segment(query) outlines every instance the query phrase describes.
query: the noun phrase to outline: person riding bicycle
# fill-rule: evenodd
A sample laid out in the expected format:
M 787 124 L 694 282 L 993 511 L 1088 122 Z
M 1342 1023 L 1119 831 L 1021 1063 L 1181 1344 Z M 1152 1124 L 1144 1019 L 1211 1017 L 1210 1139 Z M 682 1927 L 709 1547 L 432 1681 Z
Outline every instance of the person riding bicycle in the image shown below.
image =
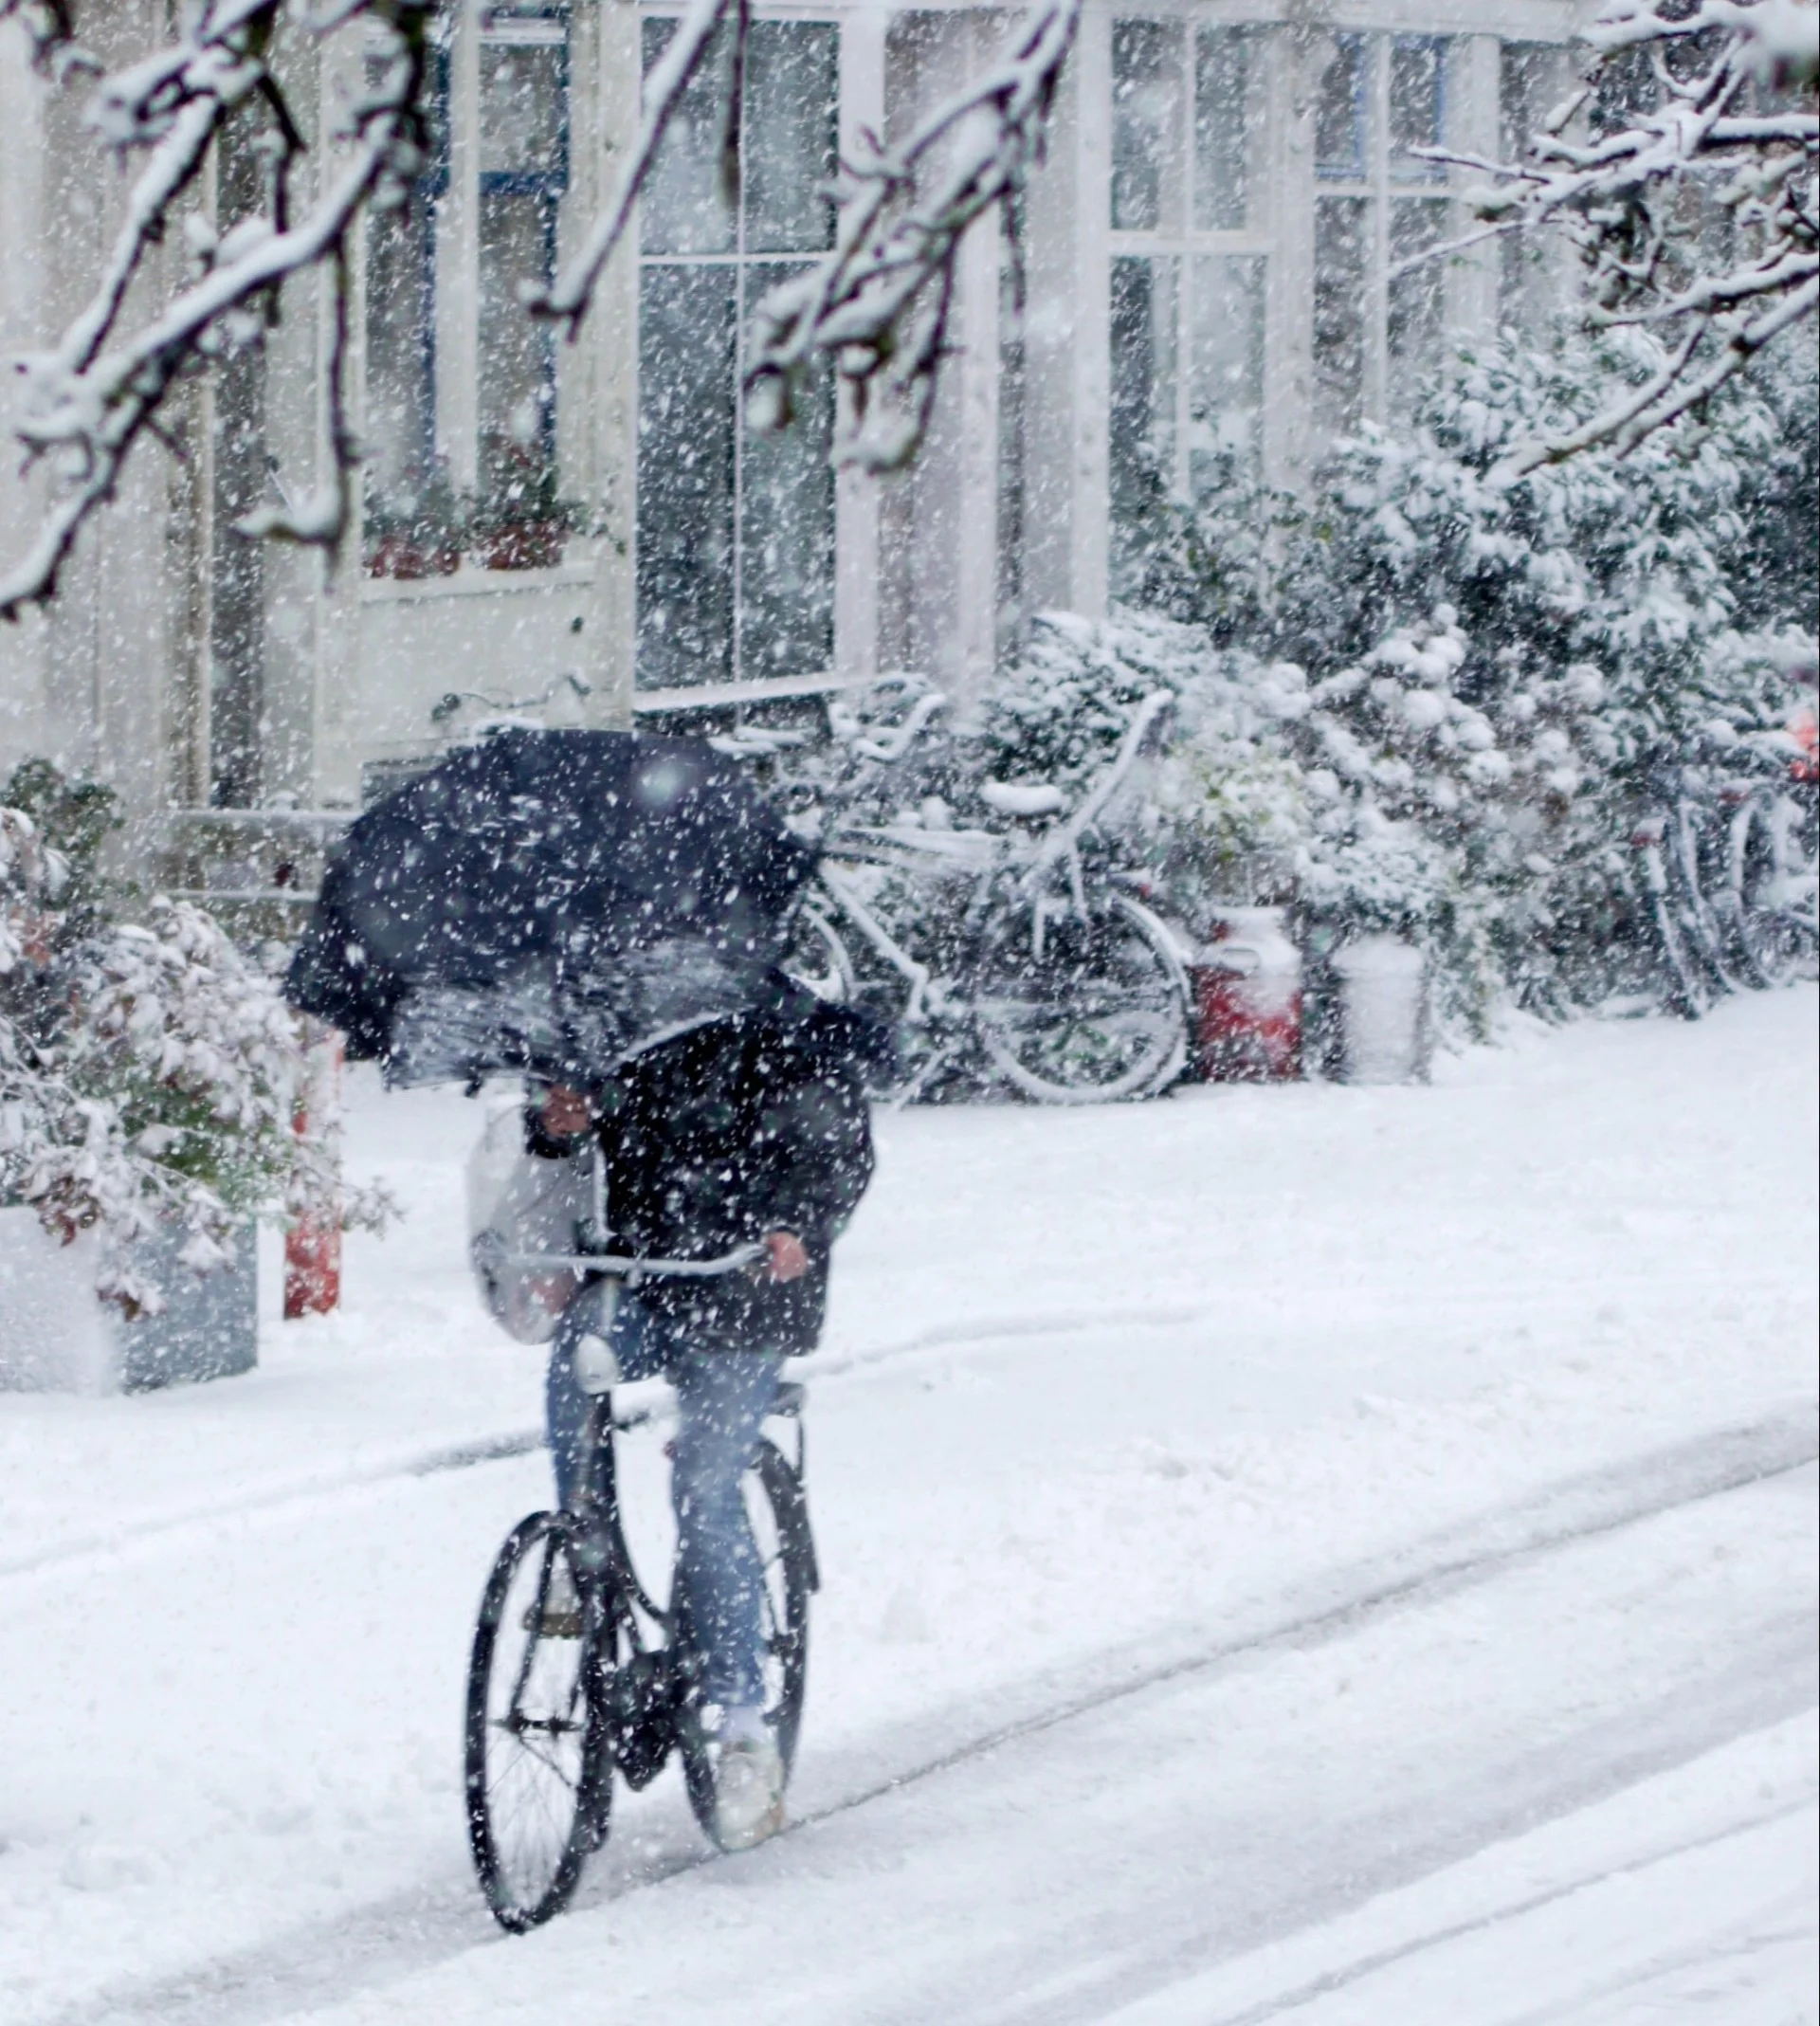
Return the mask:
M 705 1728 L 715 1763 L 716 1836 L 724 1849 L 748 1848 L 782 1827 L 784 1765 L 763 1714 L 761 1573 L 741 1488 L 785 1359 L 812 1350 L 822 1328 L 832 1242 L 858 1204 L 874 1167 L 863 1069 L 877 1043 L 864 1018 L 778 978 L 763 1003 L 642 1052 L 595 1083 L 549 1085 L 527 1104 L 526 1148 L 537 1157 L 566 1157 L 597 1138 L 605 1162 L 609 1232 L 615 1251 L 648 1258 L 708 1259 L 755 1242 L 764 1252 L 746 1271 L 713 1277 L 651 1279 L 627 1290 L 603 1326 L 598 1281 L 583 1287 L 565 1311 L 549 1365 L 546 1408 L 559 1505 L 572 1506 L 589 1405 L 575 1365 L 605 1343 L 620 1378 L 665 1376 L 675 1387 L 681 1415 L 671 1470 L 682 1615 L 701 1667 L 693 1719 Z

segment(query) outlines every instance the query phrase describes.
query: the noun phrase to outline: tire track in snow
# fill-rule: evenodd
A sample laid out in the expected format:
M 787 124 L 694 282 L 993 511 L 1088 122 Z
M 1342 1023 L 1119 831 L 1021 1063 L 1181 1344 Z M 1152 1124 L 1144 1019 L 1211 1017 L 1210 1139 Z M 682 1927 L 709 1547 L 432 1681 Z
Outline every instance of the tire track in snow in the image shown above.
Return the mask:
M 1366 1955 L 1341 1968 L 1306 1980 L 1240 2011 L 1208 2017 L 1206 2026 L 1265 2026 L 1312 2003 L 1428 1952 L 1540 1911 L 1612 1880 L 1641 1876 L 1694 1853 L 1711 1850 L 1813 1810 L 1812 1798 L 1806 1797 L 1697 1836 L 1681 1839 L 1631 1860 L 1590 1871 L 1476 1917 L 1440 1927 L 1397 1945 Z M 1649 1975 L 1708 1960 L 1710 1947 L 1702 1941 L 1684 1952 L 1666 1952 L 1647 1965 Z M 1170 1995 L 1166 1989 L 1144 2001 L 1146 2007 Z M 1104 2026 L 1119 2026 L 1118 2013 L 1109 2016 Z M 1629 1978 L 1611 1988 L 1618 1990 L 1641 1980 Z
M 1287 1620 L 1158 1661 L 980 1734 L 912 1768 L 792 1819 L 792 1830 L 835 1817 L 916 1782 L 1169 1683 L 1260 1656 L 1326 1645 L 1405 1609 L 1440 1601 L 1548 1554 L 1811 1466 L 1820 1459 L 1820 1435 L 1811 1410 L 1729 1430 L 1658 1452 L 1631 1465 L 1569 1479 L 1538 1498 L 1308 1587 L 1302 1608 Z
M 1097 1678 L 1076 1694 L 1050 1700 L 982 1732 L 974 1731 L 794 1816 L 784 1834 L 797 1834 L 1030 1738 L 1185 1678 L 1343 1640 L 1399 1614 L 1444 1600 L 1561 1550 L 1811 1467 L 1820 1456 L 1811 1405 L 1659 1451 L 1615 1468 L 1565 1479 L 1538 1495 L 1412 1546 L 1299 1587 L 1276 1610 L 1213 1642 L 1186 1640 L 1175 1653 L 1140 1665 L 1134 1652 L 1155 1653 L 1156 1642 L 1109 1652 L 1086 1669 Z M 120 1989 L 50 2016 L 42 2026 L 256 2026 L 389 1983 L 477 1945 L 510 1946 L 482 1910 L 475 1887 L 427 1886 L 262 1947 L 136 1989 Z M 609 1890 L 584 1891 L 573 1910 L 582 1914 L 720 1860 L 698 1845 L 625 1872 Z

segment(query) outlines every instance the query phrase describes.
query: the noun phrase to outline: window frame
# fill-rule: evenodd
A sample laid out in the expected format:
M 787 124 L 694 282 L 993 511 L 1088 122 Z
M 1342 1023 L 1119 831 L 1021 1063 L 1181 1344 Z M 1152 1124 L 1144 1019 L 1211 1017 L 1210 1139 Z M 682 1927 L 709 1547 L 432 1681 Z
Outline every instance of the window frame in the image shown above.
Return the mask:
M 1174 385 L 1165 484 L 1176 497 L 1192 497 L 1205 417 L 1197 412 L 1196 341 L 1201 264 L 1212 260 L 1250 263 L 1254 271 L 1244 291 L 1255 297 L 1252 374 L 1256 394 L 1256 417 L 1246 461 L 1247 478 L 1261 482 L 1265 467 L 1265 410 L 1268 389 L 1268 304 L 1280 259 L 1279 231 L 1266 188 L 1270 136 L 1267 23 L 1238 23 L 1191 12 L 1165 14 L 1121 9 L 1112 20 L 1111 138 L 1103 214 L 1107 222 L 1107 324 L 1110 337 L 1121 288 L 1120 266 L 1135 261 L 1150 265 L 1153 293 L 1164 264 L 1173 268 L 1174 321 L 1168 338 Z M 1158 178 L 1176 192 L 1173 213 L 1148 228 L 1119 226 L 1116 220 L 1119 105 L 1118 37 L 1128 23 L 1178 32 L 1180 37 L 1174 126 L 1178 163 Z M 1245 222 L 1241 225 L 1201 225 L 1203 44 L 1213 37 L 1234 37 L 1245 51 L 1244 127 Z M 1107 542 L 1115 595 L 1122 568 L 1121 450 L 1113 434 L 1119 402 L 1120 359 L 1111 358 L 1108 387 Z
M 632 693 L 634 711 L 657 708 L 644 700 L 660 696 L 668 709 L 688 707 L 673 702 L 698 688 L 705 699 L 788 697 L 837 686 L 834 671 L 840 578 L 837 495 L 830 465 L 827 504 L 828 650 L 822 669 L 766 674 L 749 672 L 744 581 L 749 543 L 745 525 L 749 451 L 742 399 L 754 277 L 759 269 L 807 266 L 833 245 L 835 208 L 828 204 L 824 246 L 784 250 L 748 246 L 749 206 L 744 180 L 735 211 L 731 246 L 708 250 L 646 249 L 644 204 L 633 220 L 639 334 L 635 341 L 637 415 L 631 457 L 639 465 L 646 393 L 643 310 L 645 276 L 653 267 L 724 267 L 733 274 L 733 466 L 729 502 L 731 527 L 729 673 L 704 675 L 698 684 L 679 685 L 646 673 L 640 647 L 645 615 L 642 593 L 644 501 L 638 496 L 633 517 L 639 561 L 634 573 L 634 641 Z M 830 7 L 754 11 L 754 23 L 831 30 L 834 56 L 829 127 L 834 169 L 840 159 L 843 74 L 841 50 L 851 18 L 848 9 Z M 681 21 L 683 10 L 671 3 L 638 7 L 641 75 L 648 75 L 644 41 L 646 23 Z M 750 113 L 750 77 L 741 118 Z
M 1265 25 L 1204 18 L 1192 13 L 1161 15 L 1120 10 L 1112 23 L 1115 51 L 1119 28 L 1137 23 L 1178 29 L 1181 87 L 1176 101 L 1174 144 L 1180 159 L 1172 178 L 1176 192 L 1174 219 L 1165 217 L 1153 228 L 1116 225 L 1117 56 L 1111 81 L 1116 159 L 1108 164 L 1105 208 L 1109 271 L 1108 319 L 1117 289 L 1117 269 L 1123 261 L 1173 262 L 1174 270 L 1174 389 L 1170 481 L 1186 497 L 1192 480 L 1196 394 L 1194 372 L 1196 261 L 1225 259 L 1257 262 L 1259 425 L 1249 456 L 1255 471 L 1263 457 L 1262 418 L 1267 343 L 1263 335 L 1279 241 L 1265 195 L 1268 133 Z M 1236 37 L 1246 50 L 1244 161 L 1246 219 L 1240 226 L 1200 226 L 1200 100 L 1203 40 L 1216 36 Z
M 574 186 L 576 45 L 581 0 L 452 0 L 432 18 L 429 30 L 435 151 L 410 199 L 427 207 L 425 300 L 417 383 L 422 398 L 414 428 L 432 484 L 439 473 L 451 494 L 482 507 L 482 265 L 484 203 L 489 194 L 526 195 L 537 201 L 546 271 L 559 260 L 566 201 Z M 560 109 L 556 162 L 545 170 L 483 169 L 481 69 L 485 48 L 517 42 L 559 47 Z M 546 525 L 535 512 L 488 533 L 468 526 L 466 543 L 421 544 L 397 566 L 377 562 L 372 526 L 385 509 L 370 496 L 362 500 L 363 575 L 368 581 L 496 572 L 515 579 L 528 572 L 566 566 L 561 538 L 514 553 L 513 530 Z M 548 394 L 539 418 L 539 466 L 557 497 L 577 490 L 581 474 L 564 472 L 563 361 L 553 329 L 537 333 Z M 359 241 L 360 403 L 363 422 L 372 387 L 372 220 Z M 516 36 L 499 30 L 513 23 L 556 25 L 560 33 Z
M 509 0 L 507 5 L 481 8 L 474 16 L 481 61 L 488 46 L 557 47 L 561 109 L 555 166 L 540 170 L 487 170 L 482 161 L 484 84 L 476 112 L 476 206 L 474 227 L 477 253 L 482 241 L 484 204 L 489 195 L 528 196 L 537 202 L 547 273 L 553 278 L 557 262 L 562 205 L 571 188 L 573 147 L 574 9 L 568 0 Z M 556 411 L 559 386 L 555 325 L 544 321 L 536 327 L 549 392 L 540 419 L 541 448 L 545 465 L 554 472 L 559 468 Z M 500 33 L 500 24 L 560 24 L 559 35 Z M 478 445 L 481 366 L 479 356 L 481 302 L 476 292 L 476 429 Z
M 1442 164 L 1429 175 L 1397 175 L 1392 113 L 1395 55 L 1398 48 L 1423 46 L 1437 55 L 1435 103 L 1437 144 L 1448 145 L 1455 115 L 1454 69 L 1459 60 L 1459 36 L 1389 29 L 1347 29 L 1330 37 L 1333 46 L 1352 45 L 1363 52 L 1362 73 L 1355 91 L 1359 173 L 1348 174 L 1316 160 L 1311 192 L 1316 260 L 1315 288 L 1318 292 L 1322 207 L 1333 203 L 1363 206 L 1363 285 L 1360 296 L 1360 371 L 1350 414 L 1338 417 L 1322 411 L 1320 355 L 1311 335 L 1311 389 L 1318 429 L 1324 435 L 1343 434 L 1365 421 L 1391 421 L 1398 388 L 1412 392 L 1392 353 L 1395 306 L 1398 206 L 1431 206 L 1436 215 L 1435 242 L 1448 237 L 1448 210 L 1456 200 L 1452 177 Z M 1425 275 L 1445 329 L 1446 306 L 1442 273 L 1437 266 Z

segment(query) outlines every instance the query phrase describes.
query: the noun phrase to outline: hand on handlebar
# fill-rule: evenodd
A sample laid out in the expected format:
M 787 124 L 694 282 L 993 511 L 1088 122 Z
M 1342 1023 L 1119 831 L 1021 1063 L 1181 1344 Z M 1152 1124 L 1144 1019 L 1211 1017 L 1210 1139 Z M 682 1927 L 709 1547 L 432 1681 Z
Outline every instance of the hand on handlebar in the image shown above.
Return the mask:
M 768 1278 L 775 1282 L 788 1283 L 800 1277 L 809 1269 L 810 1259 L 803 1240 L 796 1233 L 779 1230 L 768 1233 L 765 1240 L 768 1259 L 763 1270 Z

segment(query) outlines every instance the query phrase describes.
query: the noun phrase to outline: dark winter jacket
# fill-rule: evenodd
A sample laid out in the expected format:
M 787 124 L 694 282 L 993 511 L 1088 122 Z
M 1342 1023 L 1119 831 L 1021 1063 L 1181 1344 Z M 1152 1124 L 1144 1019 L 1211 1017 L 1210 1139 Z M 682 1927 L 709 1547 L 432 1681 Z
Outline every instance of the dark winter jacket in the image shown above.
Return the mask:
M 712 1279 L 652 1279 L 640 1287 L 641 1303 L 687 1323 L 700 1341 L 799 1354 L 814 1347 L 823 1321 L 831 1241 L 861 1200 L 874 1159 L 862 1076 L 870 1038 L 856 1014 L 789 989 L 762 1010 L 699 1030 L 632 1061 L 590 1092 L 600 1114 L 599 1136 L 607 1159 L 608 1220 L 614 1248 L 641 1257 L 707 1258 L 780 1230 L 797 1233 L 810 1256 L 809 1271 L 788 1284 L 742 1272 Z M 527 1144 L 545 1157 L 575 1151 L 579 1143 L 545 1135 L 535 1104 L 527 1113 Z

